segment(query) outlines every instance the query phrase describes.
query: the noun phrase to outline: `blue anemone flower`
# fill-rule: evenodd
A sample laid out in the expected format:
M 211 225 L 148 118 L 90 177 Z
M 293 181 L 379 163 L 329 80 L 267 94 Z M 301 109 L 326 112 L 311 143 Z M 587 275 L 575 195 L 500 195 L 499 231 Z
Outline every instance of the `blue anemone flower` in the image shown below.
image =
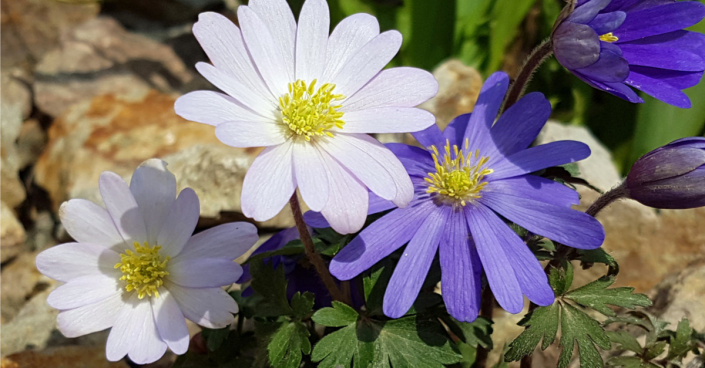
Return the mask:
M 678 107 L 687 108 L 691 106 L 691 101 L 682 91 L 699 83 L 705 69 L 705 35 L 683 29 L 697 23 L 705 17 L 705 4 L 696 1 L 654 0 L 579 0 L 573 12 L 559 22 L 552 35 L 553 49 L 557 60 L 579 78 L 595 88 L 603 90 L 633 103 L 643 103 L 642 99 L 630 87 L 635 88 L 662 101 Z
M 392 210 L 366 228 L 333 258 L 330 265 L 331 274 L 342 280 L 348 280 L 358 275 L 408 242 L 392 275 L 383 300 L 383 312 L 394 319 L 404 315 L 415 301 L 437 251 L 440 257 L 442 295 L 449 313 L 458 320 L 471 321 L 477 317 L 480 304 L 482 270 L 498 302 L 507 311 L 518 314 L 523 308 L 523 294 L 536 304 L 544 306 L 554 302 L 554 294 L 540 263 L 518 235 L 510 229 L 502 217 L 518 224 L 532 232 L 576 248 L 591 249 L 599 247 L 604 239 L 604 230 L 596 219 L 569 207 L 579 202 L 575 191 L 559 183 L 529 173 L 586 158 L 591 152 L 584 143 L 573 141 L 560 141 L 529 148 L 550 115 L 550 104 L 541 93 L 530 93 L 513 105 L 493 124 L 507 90 L 509 77 L 501 71 L 489 77 L 482 89 L 473 113 L 459 116 L 442 133 L 436 125 L 414 135 L 426 149 L 400 144 L 387 145 L 400 159 L 411 177 L 415 191 L 413 201 L 406 208 L 397 208 L 393 203 L 370 195 L 370 213 Z M 322 216 L 307 213 L 307 222 L 314 227 L 325 226 Z

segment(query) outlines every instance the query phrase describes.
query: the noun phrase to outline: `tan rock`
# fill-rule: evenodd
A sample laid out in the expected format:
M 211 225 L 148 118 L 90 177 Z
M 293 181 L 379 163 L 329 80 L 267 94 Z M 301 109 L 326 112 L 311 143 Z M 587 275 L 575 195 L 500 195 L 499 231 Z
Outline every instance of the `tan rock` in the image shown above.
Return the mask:
M 24 228 L 15 215 L 11 208 L 4 202 L 1 203 L 0 222 L 0 263 L 4 263 L 8 260 L 18 255 L 24 248 L 23 246 L 26 236 Z M 3 312 L 4 314 L 5 305 L 3 302 Z M 4 297 L 4 295 L 0 295 L 0 297 Z
M 50 307 L 46 302 L 47 297 L 52 288 L 48 288 L 36 294 L 25 304 L 17 315 L 8 323 L 3 324 L 0 334 L 0 350 L 4 356 L 25 350 L 29 347 L 39 350 L 44 349 L 52 336 L 55 332 L 56 320 L 58 311 Z
M 654 304 L 650 311 L 660 318 L 670 323 L 669 328 L 674 330 L 682 318 L 688 318 L 691 327 L 699 332 L 705 331 L 705 261 L 699 261 L 685 268 L 681 271 L 668 276 L 651 291 L 650 296 L 653 300 Z
M 3 358 L 0 367 L 4 368 L 41 367 L 64 368 L 129 368 L 129 366 L 124 360 L 116 362 L 110 362 L 105 358 L 105 346 L 58 346 L 39 351 L 27 350 L 10 355 Z
M 23 121 L 28 117 L 31 107 L 30 91 L 19 80 L 13 77 L 13 71 L 2 72 L 0 79 L 3 89 L 0 99 L 0 121 L 2 134 L 0 140 L 0 196 L 7 205 L 13 208 L 19 205 L 26 198 L 25 189 L 19 178 L 19 171 L 23 167 L 17 145 L 17 140 L 21 131 Z

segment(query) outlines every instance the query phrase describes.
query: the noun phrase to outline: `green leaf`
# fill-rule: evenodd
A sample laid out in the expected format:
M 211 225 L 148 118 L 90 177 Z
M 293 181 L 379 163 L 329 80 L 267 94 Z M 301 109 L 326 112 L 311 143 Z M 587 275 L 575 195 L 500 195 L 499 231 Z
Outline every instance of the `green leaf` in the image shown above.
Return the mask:
M 520 25 L 535 2 L 535 0 L 495 0 L 490 17 L 490 44 L 489 61 L 484 74 L 488 75 L 496 70 L 500 69 L 501 64 L 506 52 L 507 48 L 521 29 Z
M 549 282 L 554 291 L 556 296 L 560 296 L 564 295 L 571 285 L 573 280 L 574 272 L 572 264 L 566 260 L 562 260 L 560 265 L 561 267 L 550 266 L 549 275 Z
M 288 243 L 283 247 L 278 249 L 253 255 L 248 258 L 245 262 L 245 264 L 251 264 L 254 262 L 261 262 L 266 259 L 275 256 L 292 256 L 297 255 L 304 254 L 305 250 L 303 244 L 299 239 L 295 239 Z
M 660 368 L 660 366 L 650 363 L 645 363 L 640 357 L 632 356 L 622 356 L 618 357 L 609 358 L 608 365 L 615 367 L 632 368 Z
M 214 351 L 218 349 L 227 338 L 230 332 L 230 326 L 219 329 L 213 329 L 203 328 L 202 335 L 206 342 L 206 346 L 210 351 Z
M 269 317 L 273 317 L 285 315 L 292 315 L 293 311 L 289 304 L 286 292 L 288 283 L 285 277 L 285 272 L 281 264 L 276 270 L 271 267 L 264 264 L 262 260 L 256 260 L 250 264 L 250 270 L 252 277 L 251 286 L 254 292 L 262 296 L 264 300 L 258 305 L 255 312 L 258 316 Z
M 383 300 L 386 289 L 393 272 L 394 268 L 392 261 L 387 257 L 372 268 L 363 278 L 364 291 L 368 315 L 383 315 Z
M 453 39 L 454 35 L 456 0 L 433 1 L 423 0 L 407 0 L 404 5 L 410 9 L 410 33 L 404 49 L 405 63 L 410 66 L 416 66 L 430 71 L 440 62 L 450 56 L 453 50 Z
M 291 306 L 293 311 L 294 317 L 300 319 L 304 319 L 308 317 L 311 313 L 314 305 L 315 299 L 314 294 L 310 292 L 306 292 L 302 294 L 298 291 L 292 298 L 291 302 Z
M 632 309 L 638 306 L 647 307 L 652 304 L 646 295 L 633 293 L 634 288 L 628 287 L 621 287 L 610 289 L 606 289 L 615 282 L 614 276 L 605 276 L 588 284 L 567 293 L 565 297 L 574 301 L 581 305 L 589 307 L 607 316 L 615 316 L 615 312 L 606 305 L 612 305 Z
M 665 350 L 667 345 L 667 341 L 658 341 L 646 346 L 646 351 L 643 357 L 644 360 L 649 361 L 657 357 L 662 354 Z
M 308 355 L 311 351 L 311 345 L 308 338 L 310 334 L 305 325 L 299 321 L 283 323 L 274 334 L 271 341 L 267 347 L 269 354 L 269 361 L 274 368 L 297 368 L 301 364 L 302 358 L 302 353 Z
M 623 349 L 631 351 L 640 354 L 643 352 L 643 348 L 636 339 L 632 335 L 625 331 L 607 331 L 606 333 L 611 342 L 616 343 L 621 345 Z
M 544 339 L 540 349 L 544 350 L 554 342 L 558 330 L 560 306 L 557 302 L 552 305 L 544 307 L 539 307 L 528 314 L 519 322 L 519 325 L 527 327 L 515 340 L 510 343 L 509 350 L 504 358 L 509 361 L 518 361 L 524 356 L 531 354 L 542 339 Z
M 333 307 L 323 308 L 315 312 L 312 317 L 313 321 L 324 326 L 333 327 L 342 327 L 356 322 L 359 314 L 351 307 L 343 303 L 336 301 L 332 302 Z
M 562 350 L 559 359 L 558 368 L 566 368 L 570 362 L 575 343 L 577 343 L 579 350 L 580 366 L 587 368 L 593 367 L 598 368 L 603 367 L 603 361 L 595 345 L 603 349 L 610 349 L 610 342 L 605 332 L 602 328 L 599 323 L 583 312 L 568 304 L 564 304 L 562 309 L 561 328 L 561 338 L 560 343 Z
M 577 259 L 581 261 L 583 268 L 587 268 L 591 267 L 593 263 L 601 263 L 607 265 L 609 269 L 608 270 L 607 276 L 616 276 L 619 272 L 619 266 L 615 259 L 610 255 L 602 248 L 599 248 L 591 250 L 578 250 L 579 257 Z
M 453 333 L 459 337 L 463 342 L 472 347 L 476 347 L 480 346 L 486 349 L 492 350 L 493 346 L 491 335 L 493 331 L 492 325 L 492 321 L 484 317 L 479 317 L 474 321 L 469 323 L 459 321 L 449 315 L 445 315 L 443 320 Z
M 679 323 L 674 337 L 671 338 L 669 347 L 669 351 L 666 360 L 674 360 L 681 361 L 693 347 L 693 343 L 691 337 L 693 331 L 687 318 L 683 318 Z

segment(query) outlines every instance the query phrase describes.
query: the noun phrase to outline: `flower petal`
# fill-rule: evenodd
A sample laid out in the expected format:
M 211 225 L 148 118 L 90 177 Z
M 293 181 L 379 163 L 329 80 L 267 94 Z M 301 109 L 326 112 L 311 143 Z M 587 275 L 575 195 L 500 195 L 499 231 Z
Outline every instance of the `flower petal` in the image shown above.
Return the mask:
M 185 288 L 167 281 L 165 285 L 175 298 L 179 305 L 180 309 L 186 318 L 204 327 L 214 329 L 226 327 L 234 322 L 233 313 L 238 313 L 238 307 L 234 299 L 228 295 L 225 291 L 220 288 L 205 288 L 201 289 Z
M 71 237 L 79 242 L 99 244 L 104 247 L 111 247 L 124 242 L 122 237 L 116 228 L 115 224 L 105 208 L 88 200 L 82 199 L 72 199 L 60 205 L 59 216 L 64 227 Z
M 569 246 L 581 249 L 591 249 L 598 248 L 604 241 L 605 233 L 601 224 L 591 216 L 579 211 L 564 207 L 538 201 L 530 198 L 518 197 L 499 192 L 484 192 L 480 201 L 504 217 L 534 233 L 544 236 Z
M 221 258 L 229 260 L 233 260 L 243 254 L 253 246 L 258 239 L 257 229 L 253 224 L 245 222 L 233 222 L 216 226 L 193 235 L 188 241 L 181 252 L 172 260 L 176 260 L 182 257 L 186 259 L 207 258 Z
M 612 32 L 622 24 L 626 18 L 626 13 L 622 11 L 615 11 L 611 12 L 599 14 L 588 24 L 594 31 L 598 35 L 603 35 L 609 32 Z
M 179 97 L 174 104 L 174 109 L 176 114 L 187 120 L 216 126 L 223 123 L 235 120 L 258 121 L 263 119 L 262 116 L 254 112 L 232 97 L 218 92 L 210 91 L 193 91 Z
M 147 233 L 144 219 L 136 201 L 128 186 L 119 175 L 112 172 L 107 171 L 100 174 L 99 185 L 99 189 L 107 210 L 121 236 L 128 242 L 133 241 L 143 241 L 147 240 Z
M 370 14 L 358 13 L 347 17 L 340 22 L 333 31 L 329 38 L 326 55 L 325 69 L 321 78 L 322 81 L 331 81 L 339 72 L 348 60 L 354 55 L 358 53 L 361 48 L 379 34 L 379 25 L 376 18 Z
M 405 249 L 403 254 L 395 268 L 384 295 L 383 308 L 385 315 L 395 319 L 404 315 L 410 309 L 417 297 L 430 268 L 442 237 L 444 226 L 441 226 L 448 220 L 450 207 L 441 207 L 429 213 L 411 239 Z
M 466 208 L 465 212 L 467 221 L 492 292 L 502 308 L 513 314 L 519 313 L 523 307 L 523 300 L 521 287 L 514 272 L 512 265 L 501 244 L 504 239 L 494 232 L 494 223 L 499 220 L 491 210 L 480 204 Z
M 175 354 L 182 354 L 187 351 L 189 343 L 189 334 L 183 313 L 181 311 L 178 304 L 175 299 L 168 290 L 164 288 L 160 288 L 159 295 L 151 298 L 152 308 L 157 329 L 161 338 Z
M 122 293 L 116 277 L 97 273 L 78 277 L 72 279 L 67 283 L 60 286 L 50 293 L 47 299 L 47 303 L 55 309 L 63 310 L 81 307 L 90 304 L 95 303 L 108 298 L 117 293 Z
M 676 31 L 692 26 L 702 20 L 705 16 L 705 5 L 696 1 L 686 1 L 682 2 L 676 2 L 659 5 L 630 12 L 624 22 L 613 34 L 619 38 L 620 43 L 643 38 L 650 36 Z
M 342 129 L 336 128 L 332 130 L 348 133 L 393 133 L 416 132 L 427 128 L 435 123 L 435 116 L 431 113 L 425 110 L 411 107 L 380 107 L 348 112 L 343 117 L 345 124 Z
M 69 338 L 73 338 L 85 335 L 91 333 L 104 330 L 113 326 L 117 316 L 124 304 L 121 293 L 117 293 L 109 297 L 95 303 L 72 309 L 58 312 L 57 321 L 57 325 L 62 334 Z
M 329 267 L 332 274 L 340 280 L 348 280 L 368 269 L 380 260 L 393 252 L 411 239 L 415 232 L 435 206 L 429 201 L 394 210 L 376 221 L 366 228 L 333 258 Z
M 678 88 L 675 87 L 663 80 L 657 79 L 641 73 L 635 68 L 633 68 L 625 82 L 626 84 L 638 89 L 651 96 L 662 101 L 680 108 L 691 108 L 691 103 L 689 97 Z
M 441 288 L 444 301 L 449 314 L 459 321 L 472 322 L 477 318 L 480 306 L 482 283 L 481 285 L 482 266 L 474 244 L 469 237 L 467 222 L 462 213 L 453 213 L 449 218 L 444 238 L 440 243 L 439 255 L 441 267 Z
M 496 158 L 513 154 L 530 146 L 535 139 L 550 116 L 551 112 L 551 104 L 541 93 L 533 92 L 526 95 L 505 111 L 500 117 L 497 122 L 491 129 L 490 133 L 500 153 Z M 495 157 L 490 157 L 489 165 L 494 161 Z
M 368 192 L 364 185 L 352 174 L 335 160 L 325 160 L 328 174 L 329 192 L 328 201 L 321 212 L 325 219 L 335 231 L 341 234 L 347 234 L 359 231 L 363 226 L 367 216 L 368 206 Z
M 597 15 L 599 11 L 603 9 L 610 4 L 611 0 L 590 0 L 574 10 L 566 20 L 568 21 L 580 23 L 587 23 L 594 19 Z
M 242 204 L 242 210 L 245 215 L 258 221 L 266 221 L 279 213 L 288 201 L 296 188 L 293 174 L 292 153 L 293 149 L 291 141 L 281 145 L 267 147 L 253 162 L 244 179 L 241 198 Z
M 410 176 L 425 178 L 429 172 L 434 171 L 434 163 L 431 154 L 427 151 L 421 148 L 399 143 L 388 143 L 384 145 L 391 150 L 400 161 Z
M 240 148 L 270 146 L 283 144 L 286 140 L 285 132 L 288 128 L 282 124 L 274 123 L 265 119 L 260 119 L 251 121 L 241 120 L 222 123 L 217 126 L 215 130 L 215 134 L 219 140 L 227 145 Z
M 482 156 L 491 155 L 497 150 L 491 137 L 490 130 L 496 118 L 505 95 L 508 88 L 509 78 L 505 72 L 494 72 L 484 83 L 476 104 L 472 113 L 467 116 L 467 127 L 463 138 L 468 140 L 470 149 L 474 151 L 479 149 Z M 458 146 L 462 146 L 465 142 L 457 142 Z
M 158 235 L 157 244 L 161 246 L 163 254 L 173 257 L 180 253 L 184 246 L 191 236 L 197 225 L 200 214 L 200 206 L 198 197 L 192 188 L 186 188 L 180 192 L 178 197 L 171 207 L 164 221 L 164 225 Z
M 326 54 L 330 21 L 329 11 L 328 6 L 325 0 L 306 0 L 303 5 L 299 17 L 299 22 L 296 32 L 295 71 L 296 79 L 310 82 L 321 77 L 325 67 Z
M 586 67 L 575 70 L 591 80 L 607 83 L 612 83 L 623 82 L 629 73 L 629 65 L 627 61 L 622 55 L 620 48 L 618 46 L 605 42 L 601 42 L 601 46 L 600 57 L 596 62 Z
M 294 57 L 297 25 L 293 14 L 286 0 L 252 0 L 248 2 L 248 7 L 252 9 L 262 21 L 271 36 L 273 43 L 277 48 L 279 53 L 283 57 L 284 67 L 279 73 L 283 72 L 292 81 L 291 77 L 294 77 Z M 243 29 L 247 28 L 240 17 L 238 8 L 238 19 Z M 248 48 L 252 53 L 251 42 L 245 38 Z M 257 63 L 258 69 L 261 65 Z
M 299 190 L 303 199 L 312 211 L 320 211 L 324 207 L 328 200 L 330 186 L 327 178 L 326 167 L 323 161 L 332 159 L 324 152 L 320 152 L 316 144 L 307 142 L 295 143 L 293 149 L 293 163 L 295 176 Z
M 579 195 L 576 191 L 558 182 L 534 175 L 524 175 L 521 176 L 494 181 L 490 183 L 483 189 L 482 193 L 491 192 L 498 192 L 507 195 L 524 198 L 529 198 L 549 204 L 568 208 L 579 203 Z
M 556 30 L 552 38 L 554 52 L 558 61 L 566 68 L 571 69 L 579 69 L 594 64 L 599 58 L 600 50 L 601 50 L 599 37 L 591 27 L 584 24 L 568 22 L 563 22 Z
M 495 164 L 490 168 L 494 170 L 493 174 L 488 175 L 488 179 L 492 181 L 526 174 L 540 170 L 548 167 L 560 165 L 584 159 L 590 155 L 590 150 L 588 146 L 580 141 L 557 141 L 529 148 L 525 150 L 519 151 L 507 157 L 503 160 Z
M 138 205 L 146 226 L 147 232 L 147 241 L 153 244 L 156 240 L 168 214 L 171 209 L 176 197 L 176 179 L 174 175 L 166 169 L 167 163 L 158 159 L 149 159 L 141 164 L 134 172 L 130 184 L 130 189 Z
M 367 213 L 368 215 L 378 213 L 398 207 L 393 202 L 384 199 L 371 192 L 368 192 L 369 200 L 369 204 Z M 314 228 L 325 228 L 330 227 L 330 225 L 320 212 L 308 211 L 304 215 L 304 219 L 306 224 Z M 262 248 L 261 245 L 258 250 Z
M 403 107 L 414 107 L 432 98 L 438 91 L 438 83 L 432 74 L 422 69 L 407 67 L 395 67 L 382 71 L 356 93 L 343 102 L 340 111 L 347 112 L 388 106 Z
M 165 353 L 167 345 L 160 337 L 155 324 L 151 304 L 147 301 L 137 299 L 137 293 L 133 293 L 123 306 L 118 315 L 108 337 L 106 348 L 106 356 L 109 361 L 116 361 L 122 359 L 127 353 L 132 361 L 138 364 L 146 364 L 156 361 Z
M 43 274 L 57 281 L 66 282 L 79 277 L 91 275 L 107 275 L 114 276 L 120 272 L 114 269 L 114 265 L 120 262 L 121 259 L 118 253 L 97 244 L 79 243 L 65 243 L 50 248 L 38 254 L 35 261 L 37 269 Z
M 335 92 L 344 96 L 349 97 L 353 95 L 357 92 L 388 64 L 399 50 L 402 42 L 402 35 L 397 31 L 392 30 L 380 34 L 359 49 L 359 51 L 352 55 L 342 67 L 337 75 L 331 76 L 331 80 L 336 86 Z
M 436 124 L 433 124 L 426 129 L 419 131 L 411 133 L 414 137 L 424 148 L 429 149 L 435 145 L 437 148 L 445 145 L 447 139 Z M 463 115 L 455 118 L 453 121 L 462 117 Z M 450 144 L 453 144 L 452 140 Z M 469 117 L 469 114 L 466 115 Z
M 236 282 L 242 273 L 242 267 L 238 264 L 231 260 L 220 258 L 200 258 L 192 259 L 180 257 L 168 263 L 167 268 L 169 274 L 168 278 L 170 282 L 184 287 L 193 288 L 210 288 L 230 285 Z

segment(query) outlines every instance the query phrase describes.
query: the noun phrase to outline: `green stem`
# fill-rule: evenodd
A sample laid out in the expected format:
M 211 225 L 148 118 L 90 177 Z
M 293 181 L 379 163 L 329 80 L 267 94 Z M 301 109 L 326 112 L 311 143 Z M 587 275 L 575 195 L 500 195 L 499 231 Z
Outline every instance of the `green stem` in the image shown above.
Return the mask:
M 505 111 L 515 103 L 521 96 L 537 68 L 549 57 L 553 54 L 551 38 L 548 38 L 533 50 L 521 68 L 519 73 L 510 87 L 504 102 L 504 109 Z

